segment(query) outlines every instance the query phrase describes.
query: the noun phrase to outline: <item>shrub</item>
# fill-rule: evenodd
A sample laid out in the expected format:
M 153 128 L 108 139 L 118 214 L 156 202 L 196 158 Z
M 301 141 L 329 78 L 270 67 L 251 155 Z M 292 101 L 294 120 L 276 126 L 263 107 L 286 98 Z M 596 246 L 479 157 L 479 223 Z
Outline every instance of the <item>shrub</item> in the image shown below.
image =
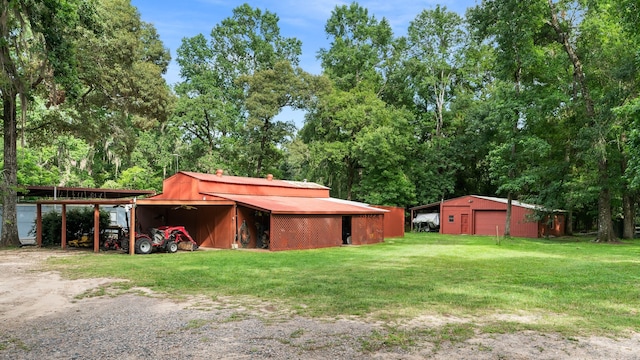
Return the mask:
M 66 211 L 67 227 L 67 240 L 71 240 L 76 238 L 83 233 L 93 233 L 94 219 L 94 213 L 93 208 L 85 207 L 87 208 L 74 208 Z M 42 242 L 43 246 L 57 245 L 61 244 L 62 221 L 62 215 L 54 210 L 43 215 L 42 220 Z M 100 211 L 99 220 L 100 229 L 106 228 L 109 224 L 109 216 L 108 212 Z M 35 234 L 36 228 L 35 222 L 30 233 Z

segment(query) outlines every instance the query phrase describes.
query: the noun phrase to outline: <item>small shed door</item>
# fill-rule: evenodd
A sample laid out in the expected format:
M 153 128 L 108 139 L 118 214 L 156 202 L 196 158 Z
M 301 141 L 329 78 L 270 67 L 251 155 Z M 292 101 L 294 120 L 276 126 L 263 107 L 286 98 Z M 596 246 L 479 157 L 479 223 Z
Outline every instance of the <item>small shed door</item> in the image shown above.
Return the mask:
M 476 211 L 474 217 L 475 230 L 475 234 L 480 235 L 487 235 L 496 236 L 496 227 L 498 227 L 498 232 L 500 235 L 504 235 L 504 230 L 506 218 L 506 211 L 502 210 L 490 210 L 485 211 Z
M 469 229 L 469 215 L 467 214 L 461 214 L 460 218 L 461 222 L 461 234 L 470 234 Z

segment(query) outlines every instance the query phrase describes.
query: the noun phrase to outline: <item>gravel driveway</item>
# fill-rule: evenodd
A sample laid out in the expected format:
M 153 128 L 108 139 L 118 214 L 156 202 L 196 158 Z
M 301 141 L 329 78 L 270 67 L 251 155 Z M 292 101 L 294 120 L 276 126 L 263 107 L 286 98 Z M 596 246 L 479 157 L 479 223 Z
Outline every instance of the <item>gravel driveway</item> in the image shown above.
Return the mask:
M 315 359 L 640 359 L 640 333 L 632 333 L 626 338 L 616 339 L 595 337 L 581 338 L 566 338 L 560 335 L 525 332 L 510 334 L 476 334 L 462 342 L 437 341 L 425 334 L 447 324 L 466 320 L 433 315 L 413 319 L 402 324 L 393 324 L 394 328 L 409 329 L 414 334 L 423 334 L 412 338 L 414 342 L 407 347 L 385 346 L 384 339 L 390 324 L 352 319 L 313 319 L 296 316 L 287 310 L 269 304 L 251 305 L 251 299 L 191 299 L 181 302 L 175 302 L 141 288 L 127 294 L 77 297 L 116 280 L 108 279 L 65 280 L 55 273 L 38 270 L 48 256 L 71 256 L 69 252 L 27 249 L 20 250 L 0 251 L 0 270 L 3 276 L 0 281 L 0 359 Z

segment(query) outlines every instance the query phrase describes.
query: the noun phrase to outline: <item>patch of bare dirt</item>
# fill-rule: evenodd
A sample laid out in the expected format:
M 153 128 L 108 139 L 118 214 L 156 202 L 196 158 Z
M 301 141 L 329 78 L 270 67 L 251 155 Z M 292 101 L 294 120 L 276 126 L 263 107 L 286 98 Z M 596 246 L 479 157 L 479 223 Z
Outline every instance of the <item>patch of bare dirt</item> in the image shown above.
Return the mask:
M 332 319 L 315 319 L 300 317 L 280 305 L 240 298 L 222 297 L 215 299 L 204 297 L 191 297 L 177 302 L 147 290 L 115 296 L 77 297 L 120 280 L 114 279 L 90 279 L 70 280 L 62 278 L 58 273 L 43 270 L 43 262 L 50 256 L 73 256 L 72 252 L 31 249 L 0 251 L 0 359 L 67 359 L 71 358 L 134 359 L 176 358 L 271 359 L 453 359 L 640 359 L 640 333 L 633 333 L 624 338 L 590 337 L 571 337 L 527 331 L 508 334 L 489 334 L 474 332 L 458 340 L 435 336 L 443 327 L 504 321 L 527 323 L 539 322 L 542 314 L 495 314 L 480 318 L 464 318 L 436 314 L 424 315 L 398 323 L 371 322 L 358 318 Z

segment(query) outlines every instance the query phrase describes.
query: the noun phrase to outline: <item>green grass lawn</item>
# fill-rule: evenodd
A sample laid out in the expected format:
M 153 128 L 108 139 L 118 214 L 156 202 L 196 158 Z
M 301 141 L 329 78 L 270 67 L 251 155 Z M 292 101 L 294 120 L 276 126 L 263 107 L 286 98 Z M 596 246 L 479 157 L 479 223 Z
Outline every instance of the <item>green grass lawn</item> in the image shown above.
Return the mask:
M 634 241 L 621 244 L 598 244 L 576 238 L 570 240 L 516 239 L 504 240 L 498 245 L 492 237 L 408 233 L 405 238 L 387 239 L 383 244 L 299 251 L 265 252 L 231 250 L 186 252 L 132 256 L 116 253 L 50 259 L 50 266 L 70 277 L 112 277 L 132 280 L 126 287 L 141 286 L 171 295 L 202 294 L 215 298 L 219 296 L 235 296 L 257 302 L 274 300 L 292 308 L 302 315 L 317 316 L 365 315 L 390 320 L 399 320 L 423 314 L 469 317 L 501 314 L 534 315 L 537 321 L 525 323 L 506 321 L 485 324 L 485 330 L 506 331 L 528 329 L 576 333 L 617 333 L 627 330 L 640 331 L 640 242 Z

